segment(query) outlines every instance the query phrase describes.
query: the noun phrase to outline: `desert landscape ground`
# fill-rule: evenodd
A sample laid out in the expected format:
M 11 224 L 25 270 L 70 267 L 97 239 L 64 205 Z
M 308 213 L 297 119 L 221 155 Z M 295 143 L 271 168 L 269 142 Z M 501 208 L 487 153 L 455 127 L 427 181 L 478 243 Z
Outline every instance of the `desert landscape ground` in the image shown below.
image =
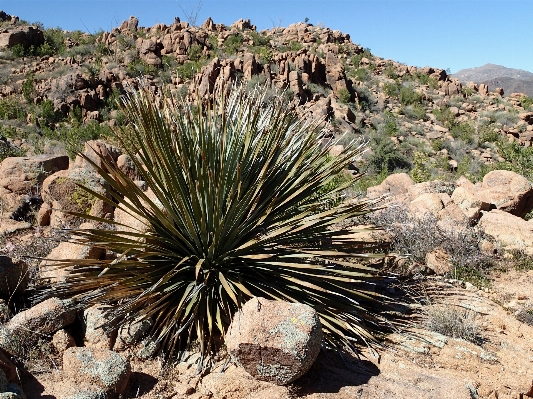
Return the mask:
M 0 10 L 0 398 L 226 398 L 457 398 L 526 399 L 533 396 L 533 102 L 527 78 L 486 75 L 498 66 L 485 66 L 478 81 L 468 81 L 435 67 L 414 67 L 377 56 L 343 32 L 305 22 L 260 31 L 246 18 L 227 26 L 208 19 L 197 27 L 176 18 L 172 24 L 141 27 L 135 16 L 110 31 L 91 34 L 39 26 Z M 257 131 L 285 131 L 283 113 L 300 121 L 270 149 L 267 142 L 242 139 L 242 158 L 237 151 L 218 152 L 227 142 L 195 139 L 223 125 L 214 115 L 227 115 L 227 126 L 254 126 Z M 210 259 L 171 258 L 189 228 L 212 249 L 221 234 L 221 248 L 259 271 L 251 275 L 208 264 Z M 257 213 L 272 224 L 248 229 L 245 240 L 230 248 L 232 235 L 223 236 L 222 213 L 204 213 L 223 195 L 204 187 L 226 188 L 225 205 L 246 188 L 257 193 L 233 205 L 244 222 Z M 503 79 L 519 79 L 523 92 L 512 92 L 490 84 Z M 173 272 L 183 265 L 192 281 L 189 289 Z M 219 286 L 201 303 L 204 287 L 211 287 L 214 269 Z M 174 266 L 161 275 L 155 266 L 163 259 Z M 303 147 L 291 170 L 289 151 Z M 264 154 L 272 162 L 259 168 L 254 162 Z M 281 210 L 276 219 L 273 206 L 262 206 L 265 196 Z M 227 92 L 230 106 L 217 102 L 218 94 Z M 229 168 L 212 153 L 237 161 Z M 177 133 L 184 126 L 194 126 L 185 139 Z M 230 182 L 224 187 L 214 176 L 219 172 Z M 178 286 L 182 296 L 163 301 Z M 305 141 L 305 129 L 316 135 L 316 142 Z M 284 233 L 306 231 L 297 240 Z M 248 169 L 257 171 L 257 177 L 246 181 Z M 192 197 L 190 207 L 175 199 Z M 206 172 L 197 165 L 212 162 Z M 280 174 L 286 183 L 273 184 Z M 183 172 L 183 179 L 174 176 L 175 169 Z M 247 302 L 241 313 L 230 313 Z M 171 318 L 177 308 L 183 316 Z

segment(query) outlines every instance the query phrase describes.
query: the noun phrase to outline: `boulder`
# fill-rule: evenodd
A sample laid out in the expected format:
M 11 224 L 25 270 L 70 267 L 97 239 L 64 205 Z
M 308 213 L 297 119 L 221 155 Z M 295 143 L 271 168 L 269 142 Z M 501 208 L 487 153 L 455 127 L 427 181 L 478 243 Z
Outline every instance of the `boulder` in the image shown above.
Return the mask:
M 480 201 L 488 203 L 494 208 L 507 212 L 520 217 L 524 216 L 533 209 L 533 184 L 524 177 L 514 172 L 505 170 L 496 170 L 488 173 L 484 178 L 480 189 L 474 192 L 475 197 Z
M 377 198 L 383 195 L 391 195 L 396 196 L 403 195 L 408 193 L 409 187 L 415 184 L 411 177 L 405 173 L 400 173 L 396 174 L 393 174 L 387 177 L 380 185 L 373 187 L 367 188 L 367 198 Z
M 37 47 L 44 43 L 44 34 L 38 27 L 32 26 L 16 26 L 18 27 L 11 28 L 7 30 L 3 30 L 0 34 L 0 50 L 2 49 L 11 48 L 19 44 L 27 48 L 31 46 Z
M 113 210 L 112 206 L 84 191 L 77 185 L 82 185 L 102 195 L 109 195 L 109 190 L 108 185 L 103 178 L 92 171 L 85 168 L 75 168 L 57 172 L 45 179 L 42 190 L 42 198 L 45 204 L 52 209 L 50 215 L 50 226 L 60 228 L 76 219 L 70 212 L 84 213 L 99 217 L 104 217 L 112 214 Z
M 12 157 L 4 159 L 0 164 L 0 187 L 17 194 L 26 194 L 32 192 L 38 192 L 40 187 L 47 176 L 60 170 L 68 169 L 69 165 L 69 160 L 68 156 L 48 155 L 43 154 L 30 157 Z
M 481 216 L 481 211 L 488 211 L 490 208 L 490 204 L 476 197 L 473 193 L 473 183 L 470 189 L 466 188 L 469 187 L 466 183 L 464 186 L 460 186 L 455 189 L 451 197 L 452 201 L 457 205 L 468 219 L 472 222 L 476 222 Z
M 71 334 L 64 329 L 60 329 L 54 334 L 52 338 L 52 344 L 58 353 L 62 353 L 69 348 L 76 346 L 75 341 Z
M 442 193 L 451 194 L 456 186 L 452 183 L 437 180 L 431 181 L 414 184 L 408 187 L 407 191 L 410 199 L 413 200 L 417 198 L 421 195 L 427 193 Z
M 9 298 L 15 293 L 20 293 L 24 291 L 28 285 L 29 277 L 28 265 L 22 260 L 13 258 L 6 256 L 0 256 L 0 297 Z
M 120 351 L 125 349 L 130 346 L 134 345 L 140 342 L 142 338 L 146 335 L 152 326 L 154 322 L 150 319 L 145 319 L 143 320 L 139 319 L 126 323 L 119 328 L 117 338 L 113 349 L 116 351 Z
M 22 221 L 17 221 L 12 219 L 6 218 L 0 218 L 0 236 L 11 234 L 17 231 L 31 228 L 31 223 Z
M 27 214 L 33 206 L 39 205 L 40 201 L 38 194 L 46 177 L 60 170 L 68 169 L 69 165 L 69 161 L 68 156 L 48 155 L 38 155 L 30 157 L 12 157 L 4 159 L 0 165 L 0 194 L 1 210 L 4 217 L 8 217 L 19 220 Z
M 116 397 L 121 394 L 124 394 L 128 386 L 128 381 L 131 374 L 131 368 L 129 363 L 124 357 L 117 353 L 106 349 L 101 349 L 78 347 L 71 347 L 64 352 L 63 357 L 63 372 L 66 379 L 72 386 L 77 386 L 79 391 L 92 392 L 103 392 L 111 397 Z
M 71 267 L 61 267 L 58 261 L 72 259 L 94 259 L 96 260 L 105 258 L 105 250 L 101 248 L 64 241 L 54 248 L 50 253 L 39 265 L 39 277 L 53 284 L 64 282 L 73 268 Z M 96 227 L 92 224 L 88 223 L 84 223 L 80 225 L 80 229 L 91 229 Z
M 57 298 L 50 298 L 29 309 L 16 314 L 9 322 L 4 325 L 0 331 L 0 347 L 5 349 L 14 354 L 19 354 L 23 347 L 35 343 L 43 337 L 50 336 L 59 330 L 73 322 L 76 316 L 76 310 L 70 301 L 63 301 Z
M 117 330 L 109 331 L 104 330 L 102 326 L 107 320 L 105 310 L 100 307 L 100 305 L 95 305 L 85 310 L 83 315 L 85 327 L 85 334 L 84 339 L 86 347 L 101 349 L 113 349 L 117 335 Z
M 439 218 L 440 213 L 451 200 L 451 199 L 447 194 L 443 193 L 424 193 L 412 201 L 409 206 L 410 211 L 417 217 L 424 217 L 425 214 L 428 213 L 432 214 L 435 218 Z
M 92 140 L 86 142 L 84 146 L 83 155 L 98 166 L 108 172 L 104 162 L 108 163 L 112 165 L 116 165 L 118 159 L 121 154 L 121 150 L 119 148 L 100 140 Z M 75 158 L 74 168 L 84 168 L 90 170 L 94 170 L 94 168 L 90 162 L 79 155 Z
M 442 248 L 439 247 L 427 253 L 425 260 L 427 268 L 434 272 L 435 274 L 439 275 L 443 275 L 452 271 L 453 266 L 450 255 Z
M 122 231 L 141 233 L 145 233 L 150 230 L 150 226 L 146 220 L 142 218 L 138 215 L 128 213 L 127 211 L 120 208 L 116 208 L 114 212 L 114 221 L 123 224 L 116 226 L 117 230 Z M 145 193 L 147 197 L 159 207 L 163 212 L 165 212 L 164 208 L 162 204 L 157 198 L 151 189 L 148 189 Z M 140 201 L 144 206 L 145 202 Z M 130 202 L 126 198 L 124 201 Z
M 478 225 L 483 232 L 497 241 L 506 249 L 513 250 L 524 250 L 528 255 L 533 255 L 533 220 L 527 221 L 521 218 L 506 212 L 499 210 L 492 210 L 493 211 L 483 213 Z
M 285 385 L 304 375 L 309 369 L 318 356 L 321 347 L 322 335 L 321 325 L 317 314 L 309 305 L 279 301 L 272 301 L 262 298 L 252 298 L 235 315 L 226 335 L 225 340 L 229 354 L 234 358 L 237 363 L 256 379 L 272 382 L 278 385 Z

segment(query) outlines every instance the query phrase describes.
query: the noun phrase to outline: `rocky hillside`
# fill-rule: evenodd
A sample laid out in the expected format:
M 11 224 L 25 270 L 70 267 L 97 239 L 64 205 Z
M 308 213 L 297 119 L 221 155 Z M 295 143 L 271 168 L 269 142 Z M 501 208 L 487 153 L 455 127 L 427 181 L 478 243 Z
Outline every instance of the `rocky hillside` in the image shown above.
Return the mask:
M 508 398 L 532 398 L 533 320 L 533 98 L 522 92 L 512 93 L 483 83 L 465 82 L 436 67 L 418 68 L 378 57 L 340 31 L 303 23 L 258 32 L 248 19 L 226 26 L 208 19 L 199 27 L 176 19 L 171 23 L 142 28 L 134 16 L 109 32 L 92 34 L 46 29 L 0 11 L 0 375 L 0 396 L 77 398 L 114 397 L 221 399 L 292 398 Z M 271 372 L 267 380 L 254 378 L 264 357 L 288 346 L 293 364 L 307 352 L 318 354 L 318 338 L 301 343 L 317 325 L 301 322 L 289 307 L 259 316 L 259 310 L 271 306 L 258 300 L 247 308 L 260 320 L 241 324 L 248 329 L 271 323 L 268 331 L 299 327 L 289 340 L 256 355 L 245 353 L 237 366 L 224 351 L 213 358 L 208 369 L 198 370 L 199 348 L 188 348 L 175 363 L 152 358 L 158 344 L 148 334 L 152 320 L 133 321 L 104 332 L 105 310 L 96 305 L 78 312 L 68 300 L 31 301 L 40 284 L 61 285 L 70 272 L 54 268 L 54 259 L 80 259 L 92 262 L 115 257 L 101 249 L 68 241 L 70 227 L 96 227 L 72 214 L 86 214 L 141 229 L 142 221 L 100 199 L 113 193 L 87 160 L 102 162 L 96 153 L 133 180 L 137 175 L 130 157 L 118 146 L 113 131 L 130 129 L 129 122 L 117 102 L 128 88 L 137 88 L 141 77 L 153 88 L 194 103 L 200 98 L 208 101 L 216 86 L 236 82 L 250 90 L 264 86 L 268 96 L 283 96 L 300 115 L 323 118 L 328 137 L 338 142 L 329 155 L 334 158 L 351 139 L 367 140 L 369 149 L 361 160 L 349 165 L 333 184 L 352 183 L 339 200 L 389 198 L 388 207 L 367 217 L 344 221 L 337 228 L 351 230 L 350 240 L 380 243 L 390 254 L 382 266 L 385 273 L 396 276 L 396 285 L 385 288 L 399 298 L 395 310 L 403 328 L 384 338 L 380 352 L 361 347 L 362 359 L 323 350 L 308 373 L 287 385 L 277 384 L 289 371 Z M 359 226 L 380 225 L 384 230 L 362 234 Z M 153 194 L 143 181 L 135 181 L 148 198 Z M 291 369 L 291 381 L 306 371 Z M 102 197 L 95 197 L 80 189 L 80 184 Z M 231 342 L 228 351 L 243 342 Z M 352 181 L 359 171 L 365 175 Z
M 453 74 L 453 77 L 460 79 L 463 82 L 473 81 L 479 84 L 486 84 L 492 87 L 501 87 L 505 93 L 513 93 L 522 92 L 529 96 L 533 96 L 533 73 L 523 70 L 511 68 L 507 68 L 503 66 L 492 64 L 487 64 L 480 67 L 461 70 Z

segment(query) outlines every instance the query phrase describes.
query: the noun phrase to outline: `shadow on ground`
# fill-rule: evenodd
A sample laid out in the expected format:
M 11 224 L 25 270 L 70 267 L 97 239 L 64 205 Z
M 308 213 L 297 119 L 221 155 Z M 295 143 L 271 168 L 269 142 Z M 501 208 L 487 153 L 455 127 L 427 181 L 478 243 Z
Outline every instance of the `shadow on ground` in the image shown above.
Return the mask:
M 292 384 L 298 395 L 305 395 L 315 393 L 338 393 L 344 386 L 357 386 L 366 384 L 373 377 L 379 375 L 380 371 L 372 362 L 364 359 L 357 359 L 349 354 L 343 353 L 342 356 L 333 351 L 324 352 L 323 350 L 308 373 Z

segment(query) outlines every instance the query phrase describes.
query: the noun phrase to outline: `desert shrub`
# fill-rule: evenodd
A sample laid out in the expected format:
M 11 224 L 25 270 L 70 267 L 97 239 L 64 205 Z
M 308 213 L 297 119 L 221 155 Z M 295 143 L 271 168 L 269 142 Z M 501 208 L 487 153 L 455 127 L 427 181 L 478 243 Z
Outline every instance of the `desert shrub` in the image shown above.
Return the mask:
M 400 111 L 400 113 L 405 115 L 406 116 L 410 119 L 415 120 L 428 120 L 428 116 L 427 116 L 425 108 L 420 104 L 414 104 L 416 105 L 411 105 L 403 106 Z
M 350 102 L 352 97 L 352 96 L 350 92 L 347 88 L 340 88 L 342 89 L 338 90 L 337 95 L 338 98 L 341 103 L 346 104 Z
M 373 110 L 374 98 L 370 90 L 365 86 L 356 86 L 355 85 L 354 90 L 357 95 L 358 100 L 359 108 L 364 111 L 367 110 Z
M 443 107 L 433 109 L 433 114 L 439 122 L 440 121 L 445 127 L 450 128 L 454 125 L 455 121 L 455 115 L 450 111 L 448 107 L 444 106 L 441 106 Z
M 254 46 L 265 46 L 269 44 L 270 43 L 270 39 L 267 37 L 255 31 L 251 31 L 250 33 L 252 37 Z
M 264 86 L 266 82 L 266 76 L 262 75 L 255 75 L 251 77 L 251 79 L 246 82 L 246 87 L 248 91 L 253 91 L 258 89 L 259 88 Z
M 365 48 L 361 53 L 354 55 L 351 58 L 352 63 L 355 67 L 359 67 L 361 59 L 363 58 L 367 58 L 368 60 L 372 60 L 373 58 L 373 56 L 369 48 Z
M 38 113 L 39 117 L 43 119 L 46 124 L 56 123 L 63 119 L 63 114 L 59 111 L 54 109 L 54 103 L 50 100 L 43 100 L 39 105 L 39 111 Z
M 22 156 L 24 155 L 24 151 L 16 147 L 11 145 L 4 137 L 0 135 L 0 162 L 2 162 L 5 158 Z
M 19 100 L 13 96 L 9 96 L 11 97 L 0 98 L 0 118 L 5 120 L 14 119 L 24 120 L 27 114 L 25 110 L 21 105 Z
M 265 46 L 260 46 L 262 47 L 256 47 L 255 49 L 255 53 L 258 54 L 260 63 L 264 64 L 268 64 L 272 61 L 273 57 L 273 53 L 272 53 L 271 49 Z
M 499 155 L 503 157 L 505 161 L 498 164 L 498 169 L 504 169 L 513 171 L 533 181 L 533 147 L 527 147 L 521 146 L 514 142 L 510 143 L 506 141 L 502 140 L 497 143 Z
M 418 80 L 419 83 L 423 85 L 427 85 L 432 89 L 438 89 L 438 81 L 436 78 L 432 77 L 428 74 L 427 74 L 420 72 L 415 72 L 414 75 L 415 79 Z
M 400 76 L 397 73 L 396 69 L 393 64 L 389 62 L 390 63 L 387 63 L 383 72 L 385 76 L 391 79 L 396 79 Z
M 389 137 L 381 135 L 374 135 L 371 139 L 370 146 L 373 152 L 369 157 L 368 162 L 373 171 L 379 174 L 384 171 L 388 172 L 392 172 L 398 169 L 407 169 L 410 167 L 410 163 L 407 157 L 403 154 L 400 151 Z
M 399 99 L 402 105 L 406 106 L 409 105 L 421 104 L 422 102 L 422 98 L 423 98 L 421 94 L 415 91 L 413 87 L 409 86 L 402 85 L 401 89 L 400 87 Z
M 181 65 L 176 68 L 177 76 L 185 80 L 192 79 L 196 73 L 200 72 L 202 67 L 206 63 L 202 60 L 196 62 L 190 61 L 186 61 Z
M 114 200 L 98 197 L 144 221 L 148 231 L 121 232 L 105 229 L 75 230 L 79 241 L 103 247 L 119 256 L 114 260 L 62 262 L 62 267 L 77 264 L 66 283 L 54 285 L 48 294 L 75 298 L 84 305 L 95 303 L 110 304 L 107 329 L 137 317 L 153 319 L 152 335 L 167 355 L 177 352 L 193 339 L 198 339 L 201 352 L 207 354 L 213 349 L 216 337 L 224 334 L 233 315 L 249 298 L 256 296 L 306 303 L 315 308 L 322 323 L 325 341 L 329 346 L 355 348 L 355 343 L 372 340 L 371 330 L 387 328 L 380 314 L 388 303 L 383 294 L 373 294 L 367 284 L 376 284 L 374 268 L 356 264 L 375 250 L 374 244 L 354 243 L 341 237 L 348 231 L 329 229 L 336 223 L 350 217 L 368 213 L 374 205 L 368 201 L 356 201 L 319 212 L 322 202 L 343 189 L 342 185 L 318 195 L 363 148 L 354 142 L 337 157 L 327 157 L 332 143 L 323 147 L 319 142 L 319 122 L 300 119 L 279 96 L 271 102 L 263 102 L 261 91 L 249 94 L 244 88 L 216 92 L 213 105 L 199 105 L 195 112 L 189 104 L 156 96 L 144 85 L 140 91 L 127 96 L 124 110 L 134 129 L 132 134 L 123 135 L 120 129 L 118 138 L 157 199 L 152 199 L 113 164 L 96 170 L 116 194 Z M 119 223 L 107 221 L 118 228 Z M 105 220 L 87 216 L 90 220 Z
M 236 54 L 241 47 L 243 42 L 243 37 L 241 33 L 237 33 L 227 37 L 224 41 L 224 48 L 226 53 L 232 55 L 232 54 Z
M 453 125 L 450 130 L 450 133 L 454 139 L 459 139 L 464 141 L 465 143 L 470 144 L 474 143 L 475 139 L 475 128 L 470 123 L 466 122 L 461 122 L 461 123 Z
M 399 97 L 400 90 L 401 88 L 401 84 L 397 82 L 392 83 L 390 82 L 386 82 L 383 86 L 383 91 L 386 95 L 390 97 L 397 98 Z
M 479 142 L 484 142 L 495 143 L 499 141 L 502 137 L 499 132 L 495 129 L 493 125 L 484 125 L 479 127 L 478 126 L 478 130 Z
M 66 38 L 65 34 L 62 29 L 58 27 L 59 28 L 52 28 L 44 30 L 45 43 L 42 45 L 46 45 L 47 51 L 52 53 L 47 55 L 52 55 L 59 54 L 65 50 L 65 46 L 64 42 Z
M 300 42 L 296 41 L 291 41 L 289 44 L 289 50 L 295 52 L 297 52 L 303 48 L 303 46 Z
M 512 126 L 516 124 L 519 120 L 518 114 L 514 112 L 502 111 L 496 111 L 494 115 L 495 123 L 498 123 L 502 125 Z
M 194 44 L 188 49 L 187 54 L 188 56 L 191 61 L 199 61 L 202 56 L 203 47 L 198 44 Z
M 430 330 L 453 338 L 457 338 L 478 344 L 481 340 L 481 329 L 476 322 L 476 313 L 468 309 L 459 308 L 451 305 L 431 305 L 426 310 L 426 315 L 425 326 Z
M 318 84 L 312 83 L 308 83 L 307 86 L 307 90 L 312 94 L 319 94 L 325 96 L 323 97 L 328 97 L 331 92 L 331 90 L 329 87 Z
M 420 152 L 416 152 L 414 155 L 413 164 L 413 168 L 410 173 L 412 178 L 416 183 L 419 183 L 430 180 L 431 174 L 428 169 L 428 165 L 429 159 L 424 153 Z
M 370 80 L 371 80 L 372 76 L 371 72 L 366 68 L 356 68 L 352 70 L 351 70 L 348 75 L 358 81 L 362 82 L 366 82 Z
M 83 149 L 86 141 L 100 139 L 110 135 L 111 131 L 109 127 L 105 125 L 101 125 L 96 121 L 90 121 L 90 123 L 71 126 L 61 126 L 54 130 L 47 129 L 43 129 L 46 138 L 59 141 L 65 143 L 66 151 L 70 158 L 74 159 L 77 153 L 81 152 Z
M 84 44 L 72 47 L 65 51 L 67 55 L 74 58 L 85 57 L 92 55 L 103 55 L 102 52 L 105 52 L 101 49 L 105 48 L 100 46 L 102 44 L 105 46 L 105 43 L 100 43 L 100 44 L 97 48 L 91 44 Z
M 157 67 L 153 65 L 150 65 L 145 61 L 139 58 L 135 58 L 130 62 L 126 65 L 126 71 L 129 77 L 139 77 L 145 75 L 156 75 L 158 71 Z
M 520 98 L 520 100 L 521 106 L 526 110 L 530 108 L 533 104 L 533 98 L 530 97 L 526 95 L 525 95 Z
M 529 303 L 517 312 L 515 314 L 516 319 L 521 322 L 530 326 L 533 326 L 533 303 Z
M 374 214 L 370 214 L 368 218 L 370 222 L 382 227 L 391 237 L 391 249 L 396 253 L 406 256 L 410 264 L 424 264 L 427 254 L 437 248 L 442 248 L 450 257 L 453 268 L 448 277 L 455 278 L 469 282 L 479 287 L 488 284 L 487 274 L 495 265 L 494 259 L 480 250 L 480 243 L 487 238 L 478 230 L 472 227 L 461 229 L 442 229 L 437 225 L 438 220 L 429 212 L 420 217 L 415 217 L 401 205 L 393 205 L 386 209 Z M 443 190 L 447 190 L 449 186 L 443 185 Z

